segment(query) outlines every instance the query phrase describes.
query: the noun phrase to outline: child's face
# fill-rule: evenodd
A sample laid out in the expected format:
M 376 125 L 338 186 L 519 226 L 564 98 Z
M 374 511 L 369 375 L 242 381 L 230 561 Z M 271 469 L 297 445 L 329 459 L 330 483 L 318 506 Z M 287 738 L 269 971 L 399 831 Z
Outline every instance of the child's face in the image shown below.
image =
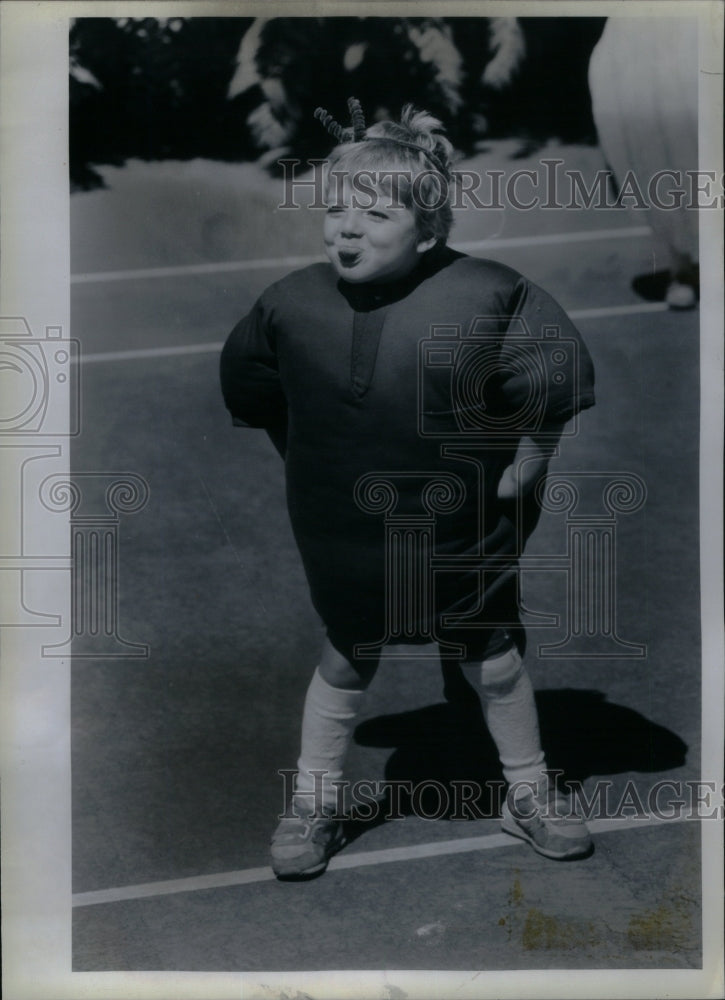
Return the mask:
M 331 184 L 324 226 L 324 238 L 326 252 L 338 275 L 351 283 L 374 282 L 389 282 L 403 277 L 414 268 L 422 254 L 433 246 L 435 239 L 420 240 L 413 210 L 394 203 L 389 194 L 377 188 L 366 186 L 364 192 L 354 191 L 349 180 L 346 176 L 339 184 Z

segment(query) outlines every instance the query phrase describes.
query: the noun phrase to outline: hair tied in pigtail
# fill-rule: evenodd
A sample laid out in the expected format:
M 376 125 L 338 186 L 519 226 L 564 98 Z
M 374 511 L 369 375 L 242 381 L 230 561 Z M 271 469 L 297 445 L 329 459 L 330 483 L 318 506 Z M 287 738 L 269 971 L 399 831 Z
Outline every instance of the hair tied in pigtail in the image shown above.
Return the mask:
M 360 101 L 356 98 L 350 97 L 347 103 L 351 119 L 351 127 L 343 128 L 323 107 L 318 107 L 314 112 L 314 118 L 320 121 L 325 128 L 336 140 L 340 144 L 352 142 L 361 142 L 367 140 L 378 142 L 387 142 L 410 150 L 427 158 L 430 163 L 442 174 L 447 178 L 451 174 L 446 160 L 417 142 L 403 140 L 390 135 L 367 136 L 365 120 Z M 440 124 L 433 120 L 434 124 Z
M 346 141 L 346 131 L 323 107 L 318 107 L 314 113 L 314 118 L 320 121 L 327 131 L 340 143 Z
M 353 133 L 353 141 L 356 142 L 362 141 L 365 137 L 365 132 L 366 126 L 361 104 L 358 98 L 350 97 L 347 102 L 350 115 Z

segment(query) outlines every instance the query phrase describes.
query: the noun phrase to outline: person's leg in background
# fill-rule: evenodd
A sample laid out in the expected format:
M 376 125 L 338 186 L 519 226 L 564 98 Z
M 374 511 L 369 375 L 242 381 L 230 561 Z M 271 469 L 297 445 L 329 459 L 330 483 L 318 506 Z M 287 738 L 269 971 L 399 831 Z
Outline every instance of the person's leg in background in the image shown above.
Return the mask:
M 602 36 L 590 57 L 589 76 L 592 110 L 603 155 L 619 186 L 630 191 L 632 175 L 647 204 L 646 219 L 653 231 L 659 261 L 653 256 L 652 272 L 634 277 L 632 284 L 635 291 L 646 299 L 665 300 L 672 309 L 687 309 L 696 305 L 699 291 L 697 194 L 691 195 L 690 172 L 698 170 L 698 42 L 696 18 L 646 17 L 608 19 Z M 623 204 L 633 205 L 632 194 Z

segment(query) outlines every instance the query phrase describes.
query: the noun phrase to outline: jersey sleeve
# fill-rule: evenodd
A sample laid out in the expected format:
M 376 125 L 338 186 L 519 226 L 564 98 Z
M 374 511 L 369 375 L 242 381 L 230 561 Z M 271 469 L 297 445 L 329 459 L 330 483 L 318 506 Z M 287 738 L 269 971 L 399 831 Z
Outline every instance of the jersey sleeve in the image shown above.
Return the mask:
M 509 412 L 522 414 L 522 431 L 533 424 L 562 423 L 595 403 L 593 363 L 586 346 L 578 331 L 562 308 L 549 294 L 522 277 L 516 284 L 509 305 L 509 324 L 502 344 L 501 363 L 504 376 L 499 388 Z
M 263 294 L 248 315 L 234 327 L 223 348 L 220 361 L 220 375 L 223 398 L 235 426 L 278 428 L 286 423 L 287 401 L 281 384 L 278 359 L 275 348 L 274 328 L 272 320 L 273 309 Z

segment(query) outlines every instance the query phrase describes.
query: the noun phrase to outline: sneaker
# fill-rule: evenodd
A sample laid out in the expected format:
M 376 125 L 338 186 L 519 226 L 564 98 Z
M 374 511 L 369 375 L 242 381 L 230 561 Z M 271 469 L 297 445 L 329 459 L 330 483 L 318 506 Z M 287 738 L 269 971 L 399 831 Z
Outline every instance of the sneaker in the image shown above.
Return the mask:
M 560 797 L 535 795 L 532 790 L 527 789 L 515 799 L 512 809 L 507 799 L 503 805 L 501 827 L 504 832 L 530 843 L 536 852 L 548 858 L 559 860 L 569 860 L 589 856 L 593 850 L 593 843 L 588 828 L 581 817 L 572 814 L 567 800 Z
M 331 856 L 345 846 L 346 839 L 342 822 L 331 818 L 324 814 L 301 814 L 282 819 L 274 833 L 271 840 L 271 865 L 276 877 L 283 879 L 303 878 L 324 872 Z

